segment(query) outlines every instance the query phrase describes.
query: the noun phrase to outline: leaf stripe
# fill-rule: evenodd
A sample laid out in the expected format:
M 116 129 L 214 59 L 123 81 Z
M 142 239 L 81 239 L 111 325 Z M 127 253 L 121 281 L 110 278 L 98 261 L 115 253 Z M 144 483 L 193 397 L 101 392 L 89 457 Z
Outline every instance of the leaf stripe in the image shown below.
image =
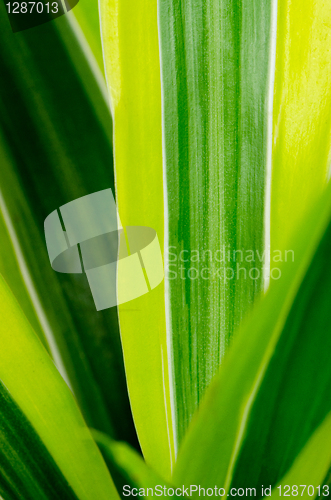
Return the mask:
M 218 368 L 235 330 L 242 318 L 263 288 L 262 267 L 256 256 L 257 250 L 262 256 L 264 248 L 264 210 L 266 177 L 269 109 L 269 61 L 271 30 L 272 4 L 270 0 L 247 2 L 232 0 L 197 1 L 159 0 L 159 24 L 161 52 L 163 112 L 163 147 L 168 215 L 167 240 L 171 251 L 177 255 L 168 259 L 170 266 L 167 276 L 168 304 L 167 324 L 172 340 L 176 386 L 175 392 L 178 440 L 181 441 L 190 420 L 206 388 Z M 221 279 L 222 264 L 209 260 L 189 261 L 190 252 L 199 252 L 200 257 L 206 249 L 214 255 L 220 251 L 251 250 L 256 253 L 254 262 L 239 262 L 245 274 L 255 267 L 259 270 L 258 279 Z M 232 258 L 225 272 L 234 274 L 238 270 Z M 189 275 L 191 267 L 196 269 L 193 277 Z M 206 269 L 210 278 L 201 275 Z M 186 256 L 181 262 L 179 255 Z
M 271 35 L 269 61 L 268 104 L 267 156 L 265 189 L 264 228 L 264 247 L 265 251 L 264 270 L 264 290 L 266 291 L 270 282 L 270 256 L 271 252 L 270 248 L 271 242 L 271 223 L 270 219 L 271 215 L 271 191 L 272 169 L 273 126 L 273 110 L 275 83 L 276 61 L 277 24 L 278 0 L 272 0 L 271 29 Z

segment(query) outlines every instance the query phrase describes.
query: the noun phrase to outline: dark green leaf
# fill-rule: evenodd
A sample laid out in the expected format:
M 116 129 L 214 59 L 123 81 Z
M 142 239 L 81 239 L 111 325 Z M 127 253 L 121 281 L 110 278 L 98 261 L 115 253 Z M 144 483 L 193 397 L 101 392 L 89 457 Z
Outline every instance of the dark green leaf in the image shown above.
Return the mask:
M 26 277 L 26 270 L 32 278 L 28 288 L 57 366 L 70 381 L 87 422 L 97 428 L 137 445 L 127 394 L 119 336 L 116 308 L 97 312 L 85 275 L 58 274 L 51 269 L 44 238 L 44 219 L 58 207 L 81 196 L 114 186 L 111 138 L 112 124 L 108 106 L 104 99 L 104 94 L 64 16 L 54 21 L 20 33 L 12 34 L 4 7 L 1 3 L 0 64 L 2 77 L 0 85 L 0 154 L 1 160 L 0 183 L 7 226 L 16 238 L 15 251 L 23 256 L 19 263 Z

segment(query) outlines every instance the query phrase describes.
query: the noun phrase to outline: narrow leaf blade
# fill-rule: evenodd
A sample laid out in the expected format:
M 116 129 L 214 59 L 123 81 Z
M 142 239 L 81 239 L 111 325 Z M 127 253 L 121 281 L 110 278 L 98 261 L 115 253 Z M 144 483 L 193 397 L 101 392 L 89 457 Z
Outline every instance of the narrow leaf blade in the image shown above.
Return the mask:
M 111 96 L 114 121 L 114 140 L 116 175 L 116 190 L 119 213 L 123 226 L 148 226 L 156 231 L 163 254 L 164 215 L 163 202 L 162 142 L 161 117 L 161 95 L 157 19 L 157 3 L 153 0 L 125 1 L 103 0 L 101 6 L 102 35 L 108 84 Z M 174 457 L 174 443 L 170 402 L 168 364 L 168 350 L 165 319 L 165 291 L 163 283 L 139 298 L 119 306 L 120 327 L 130 399 L 140 443 L 146 460 L 159 474 L 169 477 Z
M 330 176 L 331 124 L 331 35 L 330 31 L 331 7 L 329 2 L 304 0 L 280 0 L 278 4 L 277 39 L 275 85 L 273 116 L 272 181 L 271 190 L 271 259 L 281 250 L 288 248 L 294 230 L 321 195 Z

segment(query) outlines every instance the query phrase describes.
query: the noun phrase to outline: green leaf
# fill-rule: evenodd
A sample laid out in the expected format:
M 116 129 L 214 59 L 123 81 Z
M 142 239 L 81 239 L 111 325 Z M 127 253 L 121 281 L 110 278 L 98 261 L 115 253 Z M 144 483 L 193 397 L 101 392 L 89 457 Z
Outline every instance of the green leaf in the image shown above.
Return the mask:
M 112 477 L 120 475 L 121 479 L 117 487 L 119 491 L 126 493 L 134 488 L 139 489 L 139 496 L 147 498 L 155 494 L 154 491 L 164 493 L 164 486 L 167 490 L 170 488 L 174 488 L 174 497 L 182 496 L 176 493 L 176 486 L 175 488 L 156 473 L 156 472 L 149 467 L 138 453 L 124 442 L 117 442 L 111 439 L 106 435 L 97 431 L 92 430 L 92 434 L 102 453 L 108 467 L 112 472 Z M 134 490 L 133 494 L 138 491 Z
M 1 206 L 25 283 L 57 366 L 71 385 L 88 424 L 138 446 L 129 406 L 120 343 L 116 308 L 97 313 L 85 274 L 79 275 L 60 274 L 52 270 L 45 245 L 44 220 L 49 214 L 60 206 L 77 198 L 113 186 L 111 131 L 112 123 L 108 107 L 101 88 L 64 16 L 56 20 L 29 30 L 13 34 L 5 13 L 5 6 L 1 4 L 0 37 L 0 63 L 2 78 L 0 84 L 0 170 Z
M 20 271 L 19 264 L 15 255 L 14 249 L 4 221 L 2 213 L 0 211 L 0 239 L 1 243 L 0 258 L 0 272 L 6 280 L 24 312 L 31 325 L 38 335 L 46 348 L 47 348 L 47 343 L 32 302 Z
M 264 232 L 265 200 L 267 193 L 267 174 L 269 167 L 271 129 L 269 120 L 273 83 L 274 4 L 271 0 L 240 2 L 229 0 L 195 1 L 159 0 L 159 18 L 162 74 L 166 209 L 166 241 L 169 246 L 167 286 L 168 292 L 168 325 L 173 347 L 177 432 L 180 443 L 206 388 L 215 374 L 237 327 L 264 285 L 265 236 Z
M 294 230 L 321 195 L 330 176 L 331 124 L 331 6 L 329 2 L 304 0 L 280 0 L 278 4 L 277 48 L 273 118 L 272 180 L 271 187 L 271 258 L 274 251 L 287 249 Z
M 82 39 L 82 43 L 85 45 L 84 40 L 85 38 L 88 45 L 85 49 L 85 53 L 88 59 L 92 59 L 91 54 L 95 59 L 95 61 L 101 74 L 100 77 L 104 78 L 104 66 L 102 48 L 100 29 L 100 22 L 99 17 L 98 2 L 92 2 L 88 0 L 80 0 L 71 12 L 67 14 L 68 19 L 77 36 Z M 76 20 L 78 21 L 78 27 L 76 22 Z
M 58 372 L 38 338 L 27 321 L 2 277 L 0 277 L 0 300 L 1 312 L 0 335 L 1 343 L 0 364 L 0 493 L 8 500 L 25 498 L 33 500 L 46 499 L 94 500 L 95 498 L 108 500 L 119 498 L 106 467 L 76 404 L 73 396 Z
M 323 422 L 312 435 L 308 442 L 295 460 L 291 468 L 279 483 L 283 488 L 285 484 L 291 486 L 306 485 L 306 488 L 299 486 L 299 494 L 301 498 L 311 498 L 315 494 L 315 498 L 318 491 L 316 488 L 320 486 L 320 496 L 329 496 L 326 494 L 329 490 L 324 485 L 328 484 L 323 481 L 329 469 L 331 461 L 331 414 L 328 415 Z M 272 497 L 279 497 L 279 490 L 274 490 Z M 312 491 L 312 485 L 316 489 Z
M 106 0 L 101 2 L 102 34 L 108 83 L 111 95 L 114 124 L 114 139 L 116 174 L 116 190 L 119 213 L 123 226 L 149 226 L 156 230 L 162 250 L 164 229 L 161 112 L 161 96 L 157 22 L 157 3 L 153 0 L 133 2 L 129 0 L 118 1 Z M 146 460 L 160 474 L 168 478 L 174 459 L 174 444 L 170 403 L 168 365 L 168 351 L 165 320 L 165 292 L 163 283 L 148 293 L 119 307 L 120 328 L 130 399 L 140 443 Z
M 330 255 L 331 247 L 331 185 L 324 195 L 305 220 L 302 228 L 294 236 L 292 244 L 295 260 L 284 263 L 281 268 L 281 278 L 273 284 L 266 296 L 258 305 L 243 326 L 218 375 L 213 383 L 188 435 L 180 454 L 174 476 L 175 481 L 205 485 L 220 484 L 227 489 L 231 487 L 252 487 L 261 488 L 261 484 L 274 486 L 287 473 L 297 456 L 315 431 L 331 410 L 329 391 L 331 376 L 330 309 L 329 305 L 331 277 Z

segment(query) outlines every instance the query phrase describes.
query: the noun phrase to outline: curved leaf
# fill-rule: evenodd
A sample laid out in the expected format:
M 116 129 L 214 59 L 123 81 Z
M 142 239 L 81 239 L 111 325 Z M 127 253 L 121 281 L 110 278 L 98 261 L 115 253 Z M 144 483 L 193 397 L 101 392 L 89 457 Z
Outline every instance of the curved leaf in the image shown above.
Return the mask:
M 1 432 L 0 457 L 0 491 L 4 498 L 13 499 L 23 498 L 37 500 L 46 498 L 92 500 L 96 498 L 108 500 L 119 498 L 106 467 L 76 404 L 73 396 L 50 359 L 40 341 L 31 328 L 2 277 L 0 277 L 0 302 L 1 312 L 0 337 L 1 341 L 0 362 L 0 410 Z

